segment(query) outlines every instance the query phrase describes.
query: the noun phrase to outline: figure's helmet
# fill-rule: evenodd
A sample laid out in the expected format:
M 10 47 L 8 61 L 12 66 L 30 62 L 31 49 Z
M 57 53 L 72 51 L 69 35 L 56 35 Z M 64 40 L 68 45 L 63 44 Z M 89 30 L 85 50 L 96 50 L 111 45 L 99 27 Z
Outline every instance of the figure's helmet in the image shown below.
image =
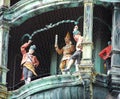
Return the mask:
M 31 45 L 29 49 L 30 50 L 34 50 L 35 52 L 36 48 L 36 45 Z
M 70 34 L 68 31 L 65 37 L 65 39 L 69 39 L 70 40 L 71 39 Z
M 73 34 L 74 35 L 80 34 L 81 36 L 81 32 L 78 30 L 78 26 L 77 25 L 74 27 Z
M 111 45 L 111 41 L 108 41 L 108 45 Z

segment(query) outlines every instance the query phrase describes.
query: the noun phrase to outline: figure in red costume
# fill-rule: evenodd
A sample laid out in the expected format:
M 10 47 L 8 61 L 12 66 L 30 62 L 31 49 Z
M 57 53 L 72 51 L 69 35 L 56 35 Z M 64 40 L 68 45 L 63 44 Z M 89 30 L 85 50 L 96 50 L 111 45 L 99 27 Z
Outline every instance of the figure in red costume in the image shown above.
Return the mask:
M 39 64 L 39 62 L 36 56 L 32 54 L 35 52 L 36 46 L 35 45 L 31 45 L 31 47 L 30 44 L 31 44 L 32 41 L 30 39 L 29 41 L 21 46 L 21 52 L 23 56 L 22 58 L 21 65 L 22 67 L 23 65 L 23 79 L 21 80 L 25 80 L 25 84 L 26 84 L 30 83 L 32 75 L 34 74 L 36 77 L 37 75 L 35 71 L 35 66 L 36 68 Z M 30 46 L 30 47 L 29 50 L 28 52 L 25 50 Z
M 82 49 L 83 36 L 81 36 L 81 32 L 78 30 L 78 26 L 76 25 L 75 24 L 73 31 L 73 37 L 76 42 L 76 50 L 73 54 L 69 59 L 69 61 L 65 69 L 64 68 L 65 73 L 67 70 L 68 72 L 71 67 L 74 62 L 75 64 L 76 70 L 76 72 L 79 71 L 79 67 L 81 59 Z M 77 63 L 75 63 L 75 62 L 76 62 Z
M 100 57 L 104 60 L 105 60 L 106 67 L 107 71 L 107 74 L 109 74 L 111 67 L 111 54 L 112 48 L 110 40 L 108 43 L 108 46 L 102 50 L 99 54 Z

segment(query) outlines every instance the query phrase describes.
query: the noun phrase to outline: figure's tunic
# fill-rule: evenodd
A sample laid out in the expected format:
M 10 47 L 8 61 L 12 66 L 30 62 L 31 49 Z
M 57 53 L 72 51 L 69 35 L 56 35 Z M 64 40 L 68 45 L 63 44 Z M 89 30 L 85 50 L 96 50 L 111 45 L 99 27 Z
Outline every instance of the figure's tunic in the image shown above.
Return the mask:
M 61 60 L 60 67 L 62 69 L 64 69 L 67 62 L 67 61 L 75 50 L 75 48 L 73 44 L 71 44 L 71 41 L 70 43 L 65 45 L 62 49 L 56 48 L 57 53 L 59 54 L 63 54 L 63 56 Z M 64 62 L 66 63 L 63 63 Z
M 112 46 L 110 45 L 108 46 L 102 50 L 99 54 L 99 55 L 103 60 L 107 60 L 106 59 L 111 57 Z

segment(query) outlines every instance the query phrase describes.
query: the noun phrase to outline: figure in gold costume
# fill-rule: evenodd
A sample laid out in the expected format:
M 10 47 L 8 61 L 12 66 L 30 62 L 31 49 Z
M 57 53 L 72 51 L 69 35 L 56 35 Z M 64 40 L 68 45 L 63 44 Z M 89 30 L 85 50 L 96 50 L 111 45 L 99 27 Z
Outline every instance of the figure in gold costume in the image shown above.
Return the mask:
M 65 38 L 64 38 L 66 45 L 64 46 L 60 49 L 56 43 L 55 45 L 55 49 L 58 54 L 63 54 L 63 56 L 60 63 L 60 66 L 59 66 L 62 73 L 62 74 L 66 74 L 65 73 L 63 70 L 65 69 L 66 65 L 68 62 L 68 60 L 74 51 L 75 49 L 74 45 L 72 44 L 69 32 L 68 32 Z
M 36 46 L 35 45 L 31 45 L 30 47 L 31 42 L 33 41 L 29 40 L 29 41 L 21 46 L 21 52 L 23 56 L 22 58 L 21 65 L 22 67 L 23 65 L 23 78 L 22 76 L 23 79 L 21 80 L 25 80 L 25 84 L 26 84 L 30 83 L 32 75 L 34 74 L 36 77 L 37 75 L 35 71 L 35 66 L 36 68 L 39 64 L 39 62 L 36 56 L 32 54 L 35 52 Z M 28 52 L 25 50 L 30 46 L 29 51 Z

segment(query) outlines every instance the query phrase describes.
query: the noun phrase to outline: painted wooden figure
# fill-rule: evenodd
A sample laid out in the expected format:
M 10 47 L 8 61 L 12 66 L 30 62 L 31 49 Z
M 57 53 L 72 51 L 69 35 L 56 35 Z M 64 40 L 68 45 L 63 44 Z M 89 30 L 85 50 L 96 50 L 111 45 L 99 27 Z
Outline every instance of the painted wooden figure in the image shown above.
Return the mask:
M 60 55 L 61 53 L 63 56 L 60 63 L 60 66 L 59 66 L 62 73 L 63 74 L 64 74 L 66 73 L 62 70 L 65 69 L 66 65 L 68 64 L 68 60 L 74 51 L 75 49 L 74 45 L 72 44 L 69 32 L 68 32 L 65 38 L 64 38 L 66 45 L 64 46 L 60 49 L 57 44 L 55 44 L 55 48 L 56 52 Z
M 30 39 L 29 41 L 21 46 L 21 52 L 23 56 L 22 58 L 21 65 L 22 67 L 23 65 L 23 76 L 25 77 L 22 77 L 22 80 L 25 80 L 25 84 L 26 84 L 30 83 L 32 75 L 34 74 L 36 77 L 37 75 L 35 71 L 35 66 L 36 68 L 39 64 L 39 62 L 36 56 L 34 55 L 33 55 L 35 51 L 36 47 L 35 45 L 31 45 L 30 47 L 31 42 L 32 42 Z M 29 51 L 28 52 L 25 50 L 30 46 Z

